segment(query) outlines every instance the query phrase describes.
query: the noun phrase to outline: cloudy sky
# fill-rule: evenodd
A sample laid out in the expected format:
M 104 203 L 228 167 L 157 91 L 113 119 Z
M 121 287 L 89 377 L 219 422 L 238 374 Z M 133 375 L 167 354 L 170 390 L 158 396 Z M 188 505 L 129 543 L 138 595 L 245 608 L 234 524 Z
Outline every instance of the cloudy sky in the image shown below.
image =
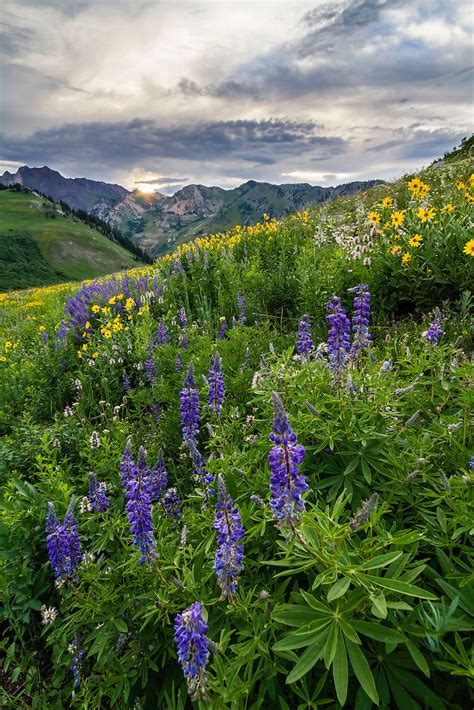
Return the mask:
M 0 168 L 12 171 L 24 163 L 33 166 L 49 165 L 69 177 L 82 176 L 119 183 L 132 189 L 136 184 L 170 193 L 190 182 L 233 187 L 248 179 L 328 185 L 357 179 L 393 177 L 432 161 L 473 131 L 473 12 L 471 0 L 195 0 L 2 0 L 0 9 L 1 57 Z

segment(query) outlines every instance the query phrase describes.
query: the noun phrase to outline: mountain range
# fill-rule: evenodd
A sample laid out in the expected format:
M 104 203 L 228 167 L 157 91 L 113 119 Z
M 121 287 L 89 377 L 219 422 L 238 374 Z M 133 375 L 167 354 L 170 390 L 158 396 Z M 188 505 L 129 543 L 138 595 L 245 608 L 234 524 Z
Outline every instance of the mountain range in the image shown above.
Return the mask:
M 48 167 L 34 168 L 23 166 L 15 173 L 5 172 L 0 178 L 0 184 L 7 185 L 19 184 L 48 196 L 57 202 L 62 201 L 77 210 L 83 210 L 106 221 L 120 230 L 151 255 L 156 256 L 172 249 L 178 244 L 209 232 L 224 231 L 237 224 L 248 225 L 261 221 L 264 212 L 278 218 L 339 196 L 349 195 L 381 183 L 381 180 L 359 181 L 347 183 L 333 187 L 323 187 L 302 183 L 278 185 L 250 180 L 233 189 L 226 189 L 195 184 L 184 187 L 171 196 L 160 193 L 144 193 L 138 190 L 130 191 L 119 185 L 81 178 L 65 178 L 58 172 Z

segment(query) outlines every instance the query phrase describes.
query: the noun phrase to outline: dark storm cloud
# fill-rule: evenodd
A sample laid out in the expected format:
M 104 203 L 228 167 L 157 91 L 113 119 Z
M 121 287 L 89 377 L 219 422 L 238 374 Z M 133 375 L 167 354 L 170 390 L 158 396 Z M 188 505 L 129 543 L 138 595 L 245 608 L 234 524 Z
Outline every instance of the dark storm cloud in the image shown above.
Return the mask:
M 374 152 L 379 153 L 384 151 L 388 151 L 392 154 L 396 154 L 398 158 L 412 158 L 422 160 L 430 160 L 435 156 L 441 156 L 455 145 L 459 144 L 466 135 L 466 132 L 461 132 L 447 128 L 431 129 L 431 130 L 420 124 L 414 124 L 405 128 L 393 130 L 391 140 L 385 142 L 372 147 L 368 148 L 368 152 Z
M 63 163 L 92 163 L 123 168 L 130 167 L 139 162 L 149 164 L 161 158 L 192 161 L 234 160 L 251 162 L 255 164 L 268 165 L 288 154 L 295 155 L 319 151 L 325 155 L 338 155 L 345 149 L 344 139 L 321 136 L 314 122 L 294 122 L 287 120 L 267 120 L 259 121 L 245 120 L 210 122 L 169 127 L 158 127 L 152 120 L 135 119 L 130 122 L 69 124 L 55 128 L 39 131 L 26 138 L 1 138 L 0 146 L 4 159 L 33 164 L 40 162 Z

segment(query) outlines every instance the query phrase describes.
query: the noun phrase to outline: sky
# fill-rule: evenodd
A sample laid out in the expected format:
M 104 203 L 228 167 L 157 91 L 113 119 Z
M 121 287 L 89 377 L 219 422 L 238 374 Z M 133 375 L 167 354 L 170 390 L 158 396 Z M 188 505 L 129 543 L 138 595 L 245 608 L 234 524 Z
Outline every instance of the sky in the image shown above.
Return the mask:
M 1 0 L 0 15 L 0 170 L 47 165 L 68 177 L 85 177 L 170 194 L 186 184 L 197 183 L 232 188 L 250 179 L 278 183 L 307 182 L 326 186 L 361 179 L 396 177 L 433 161 L 473 132 L 473 3 L 463 0 L 211 0 Z

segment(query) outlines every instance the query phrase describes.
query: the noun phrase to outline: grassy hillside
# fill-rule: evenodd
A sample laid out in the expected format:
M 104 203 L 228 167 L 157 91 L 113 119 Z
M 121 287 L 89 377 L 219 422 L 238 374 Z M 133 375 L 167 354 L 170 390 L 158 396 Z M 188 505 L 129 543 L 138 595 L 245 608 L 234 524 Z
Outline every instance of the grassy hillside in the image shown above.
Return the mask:
M 286 218 L 198 238 L 149 267 L 91 283 L 62 285 L 3 295 L 0 300 L 0 646 L 5 658 L 0 670 L 0 698 L 6 708 L 187 710 L 328 708 L 465 710 L 473 701 L 471 644 L 474 627 L 472 548 L 474 441 L 472 435 L 472 212 L 474 177 L 470 161 L 463 152 L 414 176 Z
M 96 277 L 136 265 L 133 255 L 98 232 L 79 221 L 61 213 L 51 202 L 34 194 L 2 190 L 0 194 L 0 290 L 17 289 Z

